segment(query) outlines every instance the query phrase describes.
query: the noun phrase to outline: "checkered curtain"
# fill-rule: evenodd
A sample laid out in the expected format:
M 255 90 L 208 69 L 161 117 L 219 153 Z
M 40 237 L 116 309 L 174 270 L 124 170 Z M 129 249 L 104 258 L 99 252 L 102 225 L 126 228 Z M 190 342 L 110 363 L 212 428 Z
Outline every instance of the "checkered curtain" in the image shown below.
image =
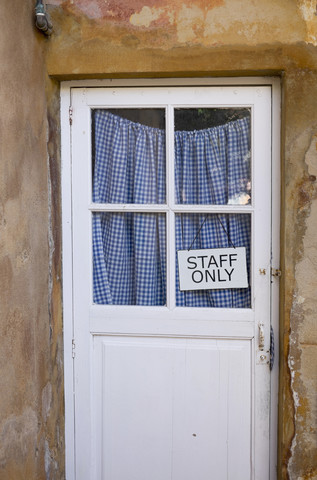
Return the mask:
M 120 212 L 105 212 L 93 214 L 93 260 L 94 302 L 98 304 L 133 305 L 166 305 L 166 227 L 165 214 Z M 104 110 L 96 110 L 95 115 L 95 156 L 93 190 L 93 201 L 99 203 L 114 203 L 165 204 L 166 198 L 165 131 L 123 119 Z M 175 132 L 175 178 L 176 204 L 225 204 L 247 202 L 243 197 L 247 195 L 250 176 L 249 167 L 249 119 L 241 119 L 223 126 L 192 132 Z M 246 246 L 247 258 L 250 259 L 250 219 L 248 215 L 178 214 L 176 218 L 176 249 L 193 248 L 217 248 L 231 246 Z M 180 292 L 178 285 L 178 271 L 176 271 L 176 306 L 250 308 L 250 290 L 244 289 Z M 194 238 L 203 223 L 202 229 L 193 244 Z

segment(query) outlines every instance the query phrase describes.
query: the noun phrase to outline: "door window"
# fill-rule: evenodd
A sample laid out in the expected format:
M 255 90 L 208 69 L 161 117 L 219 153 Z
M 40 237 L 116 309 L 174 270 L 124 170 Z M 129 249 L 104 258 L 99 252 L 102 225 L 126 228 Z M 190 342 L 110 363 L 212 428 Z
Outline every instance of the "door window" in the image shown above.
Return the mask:
M 211 249 L 245 247 L 248 277 L 250 277 L 250 255 L 251 215 L 242 213 L 211 213 L 201 210 L 201 206 L 246 205 L 251 204 L 251 110 L 247 108 L 175 108 L 168 114 L 174 118 L 174 125 L 169 132 L 174 144 L 167 149 L 166 114 L 165 109 L 126 109 L 100 109 L 92 111 L 93 137 L 93 183 L 92 196 L 93 202 L 108 206 L 109 212 L 93 213 L 93 299 L 96 304 L 163 306 L 168 305 L 166 291 L 172 279 L 167 276 L 167 255 L 175 255 L 175 292 L 172 304 L 185 307 L 251 308 L 251 287 L 229 289 L 213 288 L 214 277 L 218 275 L 217 264 L 211 263 L 204 272 L 208 277 L 210 288 L 185 292 L 180 290 L 177 251 L 185 249 Z M 167 235 L 168 221 L 172 226 Z M 171 175 L 170 162 L 174 167 Z M 116 205 L 115 212 L 111 205 Z

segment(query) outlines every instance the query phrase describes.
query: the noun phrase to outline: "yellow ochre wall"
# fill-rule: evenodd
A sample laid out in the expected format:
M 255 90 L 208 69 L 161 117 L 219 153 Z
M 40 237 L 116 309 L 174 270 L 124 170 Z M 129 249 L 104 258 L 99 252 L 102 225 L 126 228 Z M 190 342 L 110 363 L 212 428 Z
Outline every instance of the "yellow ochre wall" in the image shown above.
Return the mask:
M 59 81 L 71 79 L 98 78 L 253 76 L 280 76 L 282 85 L 281 218 L 281 285 L 279 429 L 279 479 L 317 479 L 317 120 L 317 2 L 305 0 L 46 0 L 55 30 L 49 39 L 34 29 L 34 0 L 1 1 L 0 57 L 1 61 L 0 96 L 1 100 L 0 119 L 0 280 L 1 284 L 0 323 L 0 480 L 64 479 L 64 439 L 61 268 Z

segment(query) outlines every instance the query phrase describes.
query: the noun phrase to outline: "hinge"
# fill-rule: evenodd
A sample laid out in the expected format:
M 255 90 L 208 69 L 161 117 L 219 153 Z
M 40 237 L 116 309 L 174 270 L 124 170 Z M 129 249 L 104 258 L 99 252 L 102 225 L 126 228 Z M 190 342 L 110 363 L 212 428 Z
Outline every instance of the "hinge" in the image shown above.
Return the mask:
M 281 277 L 282 273 L 280 269 L 278 269 L 271 267 L 271 276 L 274 277 Z
M 72 339 L 72 356 L 73 360 L 75 357 L 75 347 L 76 345 L 75 346 L 75 341 L 76 340 Z
M 274 365 L 275 355 L 275 348 L 274 331 L 272 325 L 270 328 L 270 370 L 272 370 Z
M 69 106 L 69 121 L 70 125 L 72 125 L 73 109 L 73 107 L 71 106 Z

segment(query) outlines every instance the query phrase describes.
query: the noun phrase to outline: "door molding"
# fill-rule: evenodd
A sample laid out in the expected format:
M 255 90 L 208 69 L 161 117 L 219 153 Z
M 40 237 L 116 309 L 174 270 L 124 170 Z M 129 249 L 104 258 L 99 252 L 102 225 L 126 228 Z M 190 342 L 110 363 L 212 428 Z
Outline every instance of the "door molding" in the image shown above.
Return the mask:
M 270 85 L 272 89 L 272 221 L 272 267 L 279 268 L 280 264 L 280 156 L 281 91 L 280 79 L 276 77 L 241 77 L 237 78 L 200 78 L 182 79 L 178 78 L 152 79 L 140 79 L 122 80 L 124 79 L 66 81 L 61 83 L 61 139 L 62 203 L 63 279 L 63 317 L 64 333 L 65 419 L 66 467 L 66 480 L 74 480 L 75 448 L 74 441 L 74 372 L 73 357 L 76 353 L 76 346 L 73 342 L 74 336 L 73 313 L 73 286 L 72 236 L 72 193 L 71 186 L 72 162 L 71 155 L 72 135 L 70 125 L 70 109 L 72 98 L 72 89 L 87 87 L 101 87 L 99 88 L 138 86 L 144 87 L 161 86 L 246 86 L 253 86 Z M 279 356 L 278 347 L 279 307 L 279 279 L 273 276 L 271 286 L 271 324 L 274 330 L 275 338 L 275 361 L 271 376 L 271 408 L 270 431 L 270 479 L 276 479 L 277 452 L 278 386 L 278 360 Z

